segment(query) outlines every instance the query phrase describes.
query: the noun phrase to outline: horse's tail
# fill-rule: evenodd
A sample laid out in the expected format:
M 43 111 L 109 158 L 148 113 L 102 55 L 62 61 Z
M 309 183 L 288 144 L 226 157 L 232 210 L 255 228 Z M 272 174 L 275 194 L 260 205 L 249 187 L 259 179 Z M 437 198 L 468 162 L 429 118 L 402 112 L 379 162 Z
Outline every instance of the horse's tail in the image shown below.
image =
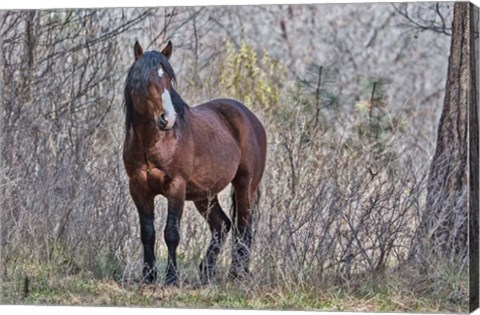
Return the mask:
M 253 211 L 251 221 L 252 231 L 252 235 L 254 236 L 257 229 L 258 224 L 260 217 L 260 213 L 259 208 L 261 196 L 261 190 L 259 186 L 256 191 L 255 197 L 253 205 Z
M 255 198 L 253 204 L 252 215 L 250 219 L 249 225 L 253 233 L 255 230 L 255 226 L 258 221 L 260 213 L 259 211 L 259 207 L 261 195 L 261 189 L 257 188 L 255 195 Z M 237 210 L 236 203 L 236 195 L 234 190 L 232 187 L 231 198 L 231 217 L 233 229 L 236 231 Z
M 235 191 L 232 186 L 231 199 L 231 218 L 233 230 L 236 231 L 236 218 L 237 214 L 236 197 Z

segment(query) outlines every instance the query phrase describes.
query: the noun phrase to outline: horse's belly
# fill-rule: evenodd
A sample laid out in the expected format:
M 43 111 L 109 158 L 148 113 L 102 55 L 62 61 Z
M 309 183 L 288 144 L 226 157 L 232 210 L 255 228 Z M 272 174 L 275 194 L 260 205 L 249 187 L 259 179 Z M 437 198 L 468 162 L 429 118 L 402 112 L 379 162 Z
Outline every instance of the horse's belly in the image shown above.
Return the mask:
M 228 161 L 231 163 L 223 163 L 219 162 L 214 165 L 204 165 L 197 168 L 194 176 L 191 177 L 187 184 L 187 189 L 186 194 L 188 200 L 203 200 L 222 191 L 235 177 L 238 165 L 238 161 Z
M 192 186 L 189 185 L 186 195 L 186 200 L 193 201 L 199 201 L 207 199 L 212 196 L 216 194 L 213 193 L 210 193 L 210 194 L 202 189 L 200 189 L 196 188 L 192 189 Z
M 199 185 L 198 183 L 190 182 L 187 184 L 186 199 L 194 201 L 204 200 L 210 197 L 219 193 L 230 183 L 233 178 L 229 180 L 225 180 L 219 181 L 211 185 Z

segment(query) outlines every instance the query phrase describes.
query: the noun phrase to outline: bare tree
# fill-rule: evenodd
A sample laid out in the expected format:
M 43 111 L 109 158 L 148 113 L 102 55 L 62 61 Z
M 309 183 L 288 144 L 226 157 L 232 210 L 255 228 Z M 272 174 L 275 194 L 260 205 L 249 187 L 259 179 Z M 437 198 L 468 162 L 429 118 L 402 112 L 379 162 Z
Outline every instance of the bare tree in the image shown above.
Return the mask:
M 448 35 L 448 36 L 452 35 L 452 29 L 449 24 L 449 17 L 448 12 L 451 5 L 450 3 L 422 3 L 421 4 L 412 6 L 407 3 L 393 4 L 394 10 L 407 21 L 402 25 L 417 32 L 432 31 L 441 34 Z

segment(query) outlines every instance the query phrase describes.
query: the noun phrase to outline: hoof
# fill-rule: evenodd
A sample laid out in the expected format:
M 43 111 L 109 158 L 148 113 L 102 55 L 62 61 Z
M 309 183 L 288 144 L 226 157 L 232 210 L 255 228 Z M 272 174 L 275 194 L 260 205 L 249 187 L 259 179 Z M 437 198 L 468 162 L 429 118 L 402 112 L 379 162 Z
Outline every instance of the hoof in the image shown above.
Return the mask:
M 246 267 L 244 268 L 237 266 L 231 266 L 228 274 L 229 278 L 233 280 L 241 280 L 247 277 L 249 273 L 247 268 Z
M 157 272 L 155 268 L 152 269 L 148 267 L 144 267 L 143 272 L 143 283 L 150 284 L 154 284 L 156 281 L 157 276 Z
M 215 271 L 213 266 L 208 266 L 210 265 L 204 266 L 204 265 L 203 261 L 199 266 L 199 272 L 200 278 L 202 285 L 207 285 L 213 283 L 213 279 L 215 275 Z
M 175 274 L 173 275 L 167 275 L 165 279 L 165 285 L 171 287 L 177 287 L 179 284 L 179 280 L 177 275 Z

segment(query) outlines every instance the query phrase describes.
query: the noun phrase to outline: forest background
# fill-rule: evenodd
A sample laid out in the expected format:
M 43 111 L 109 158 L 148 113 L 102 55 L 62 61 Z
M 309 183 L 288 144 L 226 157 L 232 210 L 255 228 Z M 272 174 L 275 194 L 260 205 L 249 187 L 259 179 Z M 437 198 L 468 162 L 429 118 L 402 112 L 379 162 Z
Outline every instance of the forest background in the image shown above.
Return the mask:
M 181 7 L 75 10 L 1 11 L 2 70 L 2 116 L 0 183 L 2 198 L 1 303 L 54 304 L 341 310 L 428 311 L 465 311 L 468 307 L 468 262 L 463 254 L 453 250 L 446 259 L 410 259 L 419 241 L 419 229 L 425 212 L 428 180 L 445 93 L 452 27 L 453 3 L 405 3 L 323 4 L 211 7 Z M 210 237 L 207 225 L 191 205 L 187 206 L 181 227 L 180 266 L 186 280 L 178 289 L 138 285 L 142 261 L 138 219 L 130 196 L 121 157 L 124 132 L 122 104 L 123 82 L 133 59 L 133 43 L 137 38 L 146 50 L 162 48 L 169 39 L 175 44 L 171 62 L 177 73 L 179 94 L 192 106 L 212 97 L 233 97 L 246 103 L 266 125 L 269 141 L 268 162 L 256 224 L 252 266 L 256 276 L 243 283 L 230 283 L 221 270 L 215 286 L 196 289 L 197 266 Z M 165 201 L 157 198 L 156 229 L 162 232 L 165 220 Z M 157 237 L 158 266 L 161 271 L 166 265 L 165 243 Z M 228 241 L 220 260 L 220 268 L 228 268 L 229 248 Z M 455 226 L 460 234 L 467 216 L 460 215 Z M 226 209 L 230 205 L 228 188 L 220 200 Z

